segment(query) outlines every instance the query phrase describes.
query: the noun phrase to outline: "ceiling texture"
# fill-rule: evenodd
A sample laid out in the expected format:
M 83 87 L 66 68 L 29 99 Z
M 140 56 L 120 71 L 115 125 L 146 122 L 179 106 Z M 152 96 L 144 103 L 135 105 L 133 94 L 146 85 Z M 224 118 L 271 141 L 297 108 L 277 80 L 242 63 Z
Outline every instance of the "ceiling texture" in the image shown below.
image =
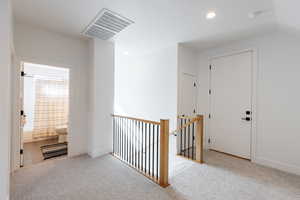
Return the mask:
M 82 32 L 102 8 L 106 8 L 118 13 L 136 22 L 114 37 L 116 44 L 128 52 L 140 51 L 141 49 L 148 50 L 159 48 L 185 42 L 196 48 L 201 49 L 207 48 L 230 40 L 239 39 L 264 32 L 273 30 L 279 25 L 283 25 L 300 30 L 299 14 L 297 12 L 300 5 L 300 0 L 148 0 L 71 0 L 28 0 L 24 1 L 20 0 L 13 0 L 13 11 L 16 22 L 38 27 L 59 33 L 83 39 Z M 205 16 L 208 11 L 215 11 L 218 16 L 212 20 L 207 20 Z M 254 18 L 249 18 L 249 14 L 256 11 L 267 11 L 266 14 L 261 15 Z

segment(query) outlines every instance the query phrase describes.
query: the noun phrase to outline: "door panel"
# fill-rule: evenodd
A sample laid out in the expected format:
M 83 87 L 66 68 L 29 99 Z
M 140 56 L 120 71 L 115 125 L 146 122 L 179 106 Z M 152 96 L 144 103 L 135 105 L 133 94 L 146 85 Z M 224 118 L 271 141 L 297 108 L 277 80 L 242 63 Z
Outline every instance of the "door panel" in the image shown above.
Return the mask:
M 251 120 L 251 114 L 246 115 L 246 111 L 250 111 L 252 113 L 251 109 L 252 73 L 252 51 L 229 56 L 217 58 L 212 60 L 211 79 L 211 118 L 210 123 L 211 147 L 212 149 L 238 156 L 243 158 L 250 159 L 251 151 L 250 145 L 251 143 L 251 121 L 246 121 L 245 117 L 249 117 Z
M 183 73 L 182 75 L 181 82 L 181 104 L 180 115 L 191 116 L 192 116 L 196 113 L 197 107 L 197 93 L 196 84 L 196 77 L 194 76 Z

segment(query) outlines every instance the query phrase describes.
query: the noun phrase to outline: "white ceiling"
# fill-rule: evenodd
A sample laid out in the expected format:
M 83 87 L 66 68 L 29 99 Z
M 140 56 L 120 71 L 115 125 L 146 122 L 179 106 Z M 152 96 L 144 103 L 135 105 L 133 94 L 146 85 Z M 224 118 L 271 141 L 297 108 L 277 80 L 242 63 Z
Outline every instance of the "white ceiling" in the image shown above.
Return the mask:
M 15 18 L 18 23 L 22 23 L 29 24 L 68 35 L 81 37 L 81 33 L 84 29 L 102 8 L 107 8 L 123 15 L 136 22 L 135 23 L 117 35 L 114 39 L 118 45 L 128 52 L 134 51 L 138 49 L 149 50 L 182 42 L 192 42 L 196 48 L 204 48 L 228 40 L 244 37 L 264 31 L 269 31 L 279 22 L 287 24 L 293 16 L 291 14 L 285 18 L 285 13 L 289 13 L 291 7 L 296 10 L 299 6 L 286 5 L 300 0 L 266 0 L 87 0 L 13 0 L 13 7 Z M 272 12 L 251 20 L 248 16 L 249 12 L 257 11 L 258 10 L 267 10 Z M 213 20 L 205 20 L 206 11 L 215 10 L 218 16 Z M 290 23 L 292 23 L 300 26 L 299 18 Z
M 274 4 L 275 10 L 277 16 L 278 22 L 279 23 L 282 25 L 289 26 L 287 27 L 293 28 L 297 30 L 300 30 L 300 19 L 299 21 L 300 15 L 299 9 L 300 7 L 300 1 L 298 0 L 274 0 Z

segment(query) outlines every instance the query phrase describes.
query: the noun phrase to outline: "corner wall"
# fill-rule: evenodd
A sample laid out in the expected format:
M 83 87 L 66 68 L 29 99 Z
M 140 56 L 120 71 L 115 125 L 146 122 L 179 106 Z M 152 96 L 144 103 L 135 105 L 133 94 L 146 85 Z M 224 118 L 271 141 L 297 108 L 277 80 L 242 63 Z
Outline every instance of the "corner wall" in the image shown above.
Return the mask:
M 258 57 L 257 60 L 258 64 L 257 97 L 257 108 L 256 147 L 252 151 L 254 155 L 254 162 L 269 166 L 300 175 L 300 117 L 299 119 L 300 108 L 299 104 L 300 100 L 299 86 L 300 82 L 299 76 L 300 72 L 300 59 L 299 55 L 300 49 L 300 36 L 281 31 L 279 32 L 270 34 L 233 43 L 215 48 L 199 53 L 199 70 L 198 75 L 200 83 L 199 92 L 199 107 L 202 113 L 206 115 L 205 122 L 209 112 L 209 99 L 208 95 L 209 83 L 209 58 L 213 56 L 223 55 L 232 52 L 253 48 L 257 50 Z
M 114 91 L 114 44 L 110 42 L 103 41 L 96 39 L 90 42 L 89 53 L 90 51 L 90 68 L 91 68 L 89 76 L 90 95 L 89 110 L 89 139 L 88 152 L 91 157 L 96 157 L 112 152 L 112 121 L 111 114 L 113 113 Z
M 177 107 L 177 45 L 174 46 L 158 50 L 142 55 L 125 55 L 117 49 L 116 58 L 115 83 L 115 113 L 122 115 L 157 121 L 161 119 L 170 119 L 170 130 L 176 129 Z

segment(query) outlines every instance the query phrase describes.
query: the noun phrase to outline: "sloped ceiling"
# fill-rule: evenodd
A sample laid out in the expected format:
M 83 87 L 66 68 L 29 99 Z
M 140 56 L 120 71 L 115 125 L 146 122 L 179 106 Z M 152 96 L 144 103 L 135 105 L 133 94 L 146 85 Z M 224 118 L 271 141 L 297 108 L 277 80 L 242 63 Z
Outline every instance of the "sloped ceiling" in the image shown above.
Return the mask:
M 63 0 L 29 0 L 23 1 L 17 0 L 13 0 L 13 9 L 16 22 L 39 27 L 72 36 L 82 38 L 81 33 L 83 30 L 102 8 L 107 8 L 123 15 L 136 22 L 135 23 L 117 35 L 113 40 L 123 49 L 130 52 L 160 48 L 180 42 L 194 41 L 198 41 L 198 46 L 202 48 L 222 42 L 255 34 L 273 29 L 279 23 L 286 24 L 296 27 L 300 27 L 300 23 L 291 11 L 295 11 L 300 3 L 295 0 L 263 0 L 150 0 L 146 1 L 142 0 Z M 270 13 L 253 19 L 248 18 L 249 13 L 258 10 L 266 10 Z M 205 20 L 205 14 L 212 10 L 216 11 L 217 17 L 213 20 Z

